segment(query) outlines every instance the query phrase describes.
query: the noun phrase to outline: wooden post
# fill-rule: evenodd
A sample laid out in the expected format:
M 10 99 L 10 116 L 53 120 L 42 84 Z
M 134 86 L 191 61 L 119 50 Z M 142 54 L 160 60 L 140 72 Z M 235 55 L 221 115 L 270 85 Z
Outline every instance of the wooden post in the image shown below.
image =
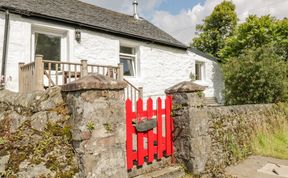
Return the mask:
M 81 77 L 87 76 L 88 74 L 88 64 L 87 60 L 81 60 Z
M 118 79 L 119 81 L 123 81 L 124 69 L 123 63 L 119 63 L 118 66 L 119 69 L 118 74 Z
M 44 74 L 44 70 L 43 55 L 36 55 L 35 60 L 35 73 L 33 78 L 35 83 L 34 84 L 33 89 L 31 90 L 35 91 L 39 91 L 44 90 L 43 78 Z
M 139 87 L 138 90 L 139 88 L 139 94 L 138 98 L 143 98 L 143 87 Z
M 24 89 L 24 80 L 25 80 L 23 76 L 24 75 L 22 71 L 22 66 L 23 68 L 24 64 L 25 63 L 21 62 L 19 63 L 18 64 L 18 83 L 19 87 L 18 85 L 19 89 L 19 93 L 21 93 L 25 92 Z

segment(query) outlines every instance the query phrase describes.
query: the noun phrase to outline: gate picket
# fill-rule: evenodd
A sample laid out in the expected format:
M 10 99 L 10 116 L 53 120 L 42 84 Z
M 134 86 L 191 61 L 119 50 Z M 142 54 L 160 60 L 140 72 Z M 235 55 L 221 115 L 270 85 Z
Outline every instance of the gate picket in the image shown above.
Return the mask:
M 162 100 L 159 96 L 156 101 L 157 107 L 154 111 L 153 106 L 153 101 L 150 97 L 147 101 L 147 108 L 144 112 L 143 107 L 143 100 L 139 99 L 137 102 L 136 110 L 137 111 L 133 112 L 132 101 L 128 99 L 126 101 L 126 134 L 127 168 L 128 170 L 132 169 L 135 161 L 137 161 L 137 166 L 142 166 L 145 161 L 151 164 L 154 160 L 154 156 L 156 153 L 158 161 L 163 157 L 163 153 L 166 153 L 165 156 L 169 156 L 173 154 L 174 150 L 173 149 L 172 134 L 173 128 L 173 120 L 171 117 L 172 101 L 172 97 L 167 96 L 165 100 L 165 107 L 166 108 L 162 109 Z M 156 117 L 156 125 L 157 125 L 155 129 L 151 129 L 145 132 L 138 132 L 132 122 L 138 122 L 144 119 L 150 120 Z M 133 147 L 133 135 L 137 136 L 137 140 L 136 151 Z M 163 116 L 164 114 L 165 124 L 163 129 Z M 163 132 L 165 132 L 165 136 L 163 136 Z M 155 143 L 156 140 L 156 145 L 154 145 Z
M 168 96 L 165 101 L 165 113 L 166 121 L 165 119 L 166 129 L 166 156 L 170 156 L 171 154 L 171 127 L 170 107 L 170 99 Z
M 162 101 L 160 97 L 157 100 L 157 141 L 158 153 L 158 157 L 156 158 L 161 159 L 163 157 L 162 146 L 162 140 L 163 142 L 162 135 Z
M 133 166 L 133 144 L 132 139 L 133 139 L 132 135 L 133 133 L 132 116 L 132 102 L 128 99 L 126 102 L 126 142 L 127 160 L 127 169 L 131 169 Z
M 151 163 L 154 159 L 154 138 L 153 129 L 148 131 L 148 162 Z M 153 101 L 150 97 L 147 102 L 147 119 L 151 120 L 153 116 Z
M 139 166 L 143 165 L 144 161 L 144 133 L 142 132 L 138 133 L 137 134 L 137 152 L 138 160 L 137 158 L 138 164 Z M 142 119 L 143 115 L 143 102 L 141 98 L 137 101 L 137 112 L 138 122 Z

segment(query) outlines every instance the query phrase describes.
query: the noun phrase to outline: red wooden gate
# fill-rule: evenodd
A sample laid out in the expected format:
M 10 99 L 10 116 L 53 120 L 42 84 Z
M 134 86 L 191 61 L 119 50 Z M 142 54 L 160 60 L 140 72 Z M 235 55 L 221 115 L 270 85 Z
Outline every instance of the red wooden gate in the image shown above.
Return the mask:
M 165 100 L 165 106 L 163 110 L 162 106 L 162 102 L 161 98 L 157 98 L 157 107 L 154 111 L 153 106 L 153 101 L 150 97 L 147 101 L 147 110 L 143 110 L 143 100 L 139 99 L 137 102 L 136 112 L 133 112 L 132 107 L 132 102 L 128 99 L 126 102 L 126 138 L 127 160 L 127 168 L 128 170 L 132 168 L 134 164 L 138 166 L 142 166 L 146 162 L 151 163 L 155 159 L 160 159 L 164 156 L 171 156 L 173 153 L 173 143 L 172 139 L 173 121 L 171 116 L 172 102 L 172 96 L 167 96 Z M 145 120 L 150 120 L 152 119 L 156 120 L 156 128 L 148 130 L 149 131 L 139 132 L 136 130 L 135 123 Z

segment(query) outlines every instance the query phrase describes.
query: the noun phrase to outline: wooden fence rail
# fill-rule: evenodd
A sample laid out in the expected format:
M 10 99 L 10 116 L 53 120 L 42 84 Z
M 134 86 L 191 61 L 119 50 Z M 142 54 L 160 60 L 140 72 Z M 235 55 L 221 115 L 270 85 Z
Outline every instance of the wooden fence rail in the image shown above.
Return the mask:
M 19 92 L 30 92 L 39 90 L 43 90 L 43 72 L 44 68 L 43 63 L 43 56 L 39 55 L 37 55 L 35 59 L 35 62 L 29 63 L 30 64 L 19 63 Z
M 138 88 L 123 78 L 123 64 L 118 64 L 118 66 L 102 65 L 88 64 L 87 60 L 81 60 L 81 63 L 64 62 L 60 61 L 44 60 L 42 55 L 36 55 L 35 61 L 29 64 L 19 63 L 19 92 L 24 93 L 42 90 L 56 86 L 60 86 L 76 80 L 82 77 L 92 73 L 96 73 L 107 76 L 114 79 L 121 81 L 125 81 L 128 85 L 125 89 L 125 100 L 130 99 L 134 103 L 133 108 L 137 108 L 135 104 L 138 99 L 143 97 L 143 88 Z
M 143 98 L 143 88 L 141 87 L 138 88 L 136 87 L 127 80 L 125 79 L 123 79 L 128 85 L 125 89 L 124 91 L 125 101 L 128 99 L 130 99 L 133 104 L 134 102 L 133 106 L 133 110 L 137 109 L 136 108 L 136 103 L 138 99 Z
M 43 60 L 43 55 L 37 55 L 34 62 L 27 64 L 19 63 L 19 92 L 30 92 L 40 90 L 44 90 L 45 88 L 49 88 L 55 86 L 63 85 L 78 79 L 91 73 L 97 73 L 103 75 L 105 75 L 117 80 L 123 80 L 123 66 L 121 63 L 117 66 L 87 64 L 87 60 L 81 60 L 81 63 L 64 62 L 60 61 Z
M 78 79 L 82 77 L 86 74 L 87 76 L 87 72 L 83 71 L 83 65 L 88 62 L 83 60 L 79 63 L 61 62 L 57 61 L 43 60 L 44 68 L 44 88 L 49 88 L 53 86 L 56 86 L 63 85 Z

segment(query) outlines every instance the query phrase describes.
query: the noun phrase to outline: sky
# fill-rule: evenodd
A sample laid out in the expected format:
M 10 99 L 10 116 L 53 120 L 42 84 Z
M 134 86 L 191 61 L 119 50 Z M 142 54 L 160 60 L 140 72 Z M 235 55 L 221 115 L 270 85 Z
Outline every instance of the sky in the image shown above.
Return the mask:
M 185 44 L 189 44 L 196 35 L 195 28 L 197 24 L 201 24 L 203 19 L 207 16 L 210 15 L 216 5 L 222 2 L 222 0 L 138 0 L 139 4 L 139 12 L 140 16 L 146 19 L 154 24 L 171 35 L 178 40 Z M 236 6 L 236 10 L 240 23 L 244 21 L 249 14 L 254 14 L 259 16 L 269 14 L 276 17 L 281 19 L 288 16 L 288 0 L 232 0 Z M 81 0 L 88 3 L 89 3 L 112 10 L 131 15 L 133 14 L 132 0 Z

